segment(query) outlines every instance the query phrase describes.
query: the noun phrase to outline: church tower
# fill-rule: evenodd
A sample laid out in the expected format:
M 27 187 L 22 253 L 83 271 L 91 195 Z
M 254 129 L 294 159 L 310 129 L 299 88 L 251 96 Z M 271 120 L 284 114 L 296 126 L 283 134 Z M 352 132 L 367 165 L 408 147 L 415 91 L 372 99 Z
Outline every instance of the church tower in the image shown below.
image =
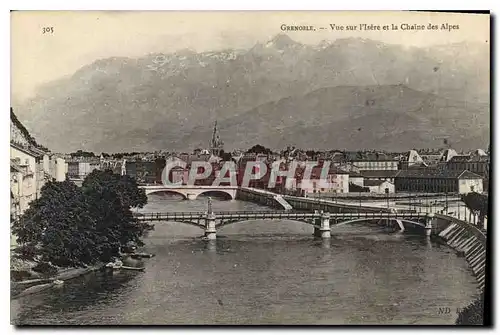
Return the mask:
M 220 157 L 221 152 L 223 149 L 223 144 L 224 144 L 220 138 L 217 127 L 217 121 L 215 121 L 215 123 L 211 141 L 210 144 L 210 150 L 211 154 L 215 156 Z

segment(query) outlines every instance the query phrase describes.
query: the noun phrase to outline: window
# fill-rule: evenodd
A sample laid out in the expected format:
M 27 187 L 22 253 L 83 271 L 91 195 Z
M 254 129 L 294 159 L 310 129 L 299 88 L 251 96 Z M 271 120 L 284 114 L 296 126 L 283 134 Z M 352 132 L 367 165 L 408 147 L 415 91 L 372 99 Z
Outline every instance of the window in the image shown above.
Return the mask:
M 471 192 L 474 192 L 474 185 L 471 185 L 470 188 Z

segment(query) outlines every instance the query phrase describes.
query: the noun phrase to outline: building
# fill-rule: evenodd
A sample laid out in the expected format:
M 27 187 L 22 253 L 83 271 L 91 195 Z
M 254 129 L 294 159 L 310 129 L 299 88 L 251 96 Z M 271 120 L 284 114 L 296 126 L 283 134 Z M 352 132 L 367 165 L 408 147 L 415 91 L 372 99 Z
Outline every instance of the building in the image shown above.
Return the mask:
M 365 180 L 364 187 L 368 188 L 370 193 L 376 193 L 380 194 L 389 193 L 395 193 L 395 185 L 392 183 L 385 180 Z
M 456 151 L 453 149 L 446 149 L 441 156 L 440 161 L 443 162 L 447 162 L 453 157 L 458 155 Z
M 394 184 L 394 180 L 399 171 L 400 170 L 361 170 L 360 173 L 363 177 L 365 182 L 368 180 L 385 181 L 387 181 L 393 184 Z
M 349 172 L 341 170 L 331 165 L 326 176 L 322 176 L 322 166 L 318 166 L 313 168 L 312 167 L 311 175 L 309 180 L 303 179 L 305 170 L 303 167 L 299 167 L 296 172 L 295 178 L 290 182 L 291 188 L 307 193 L 349 193 Z
M 11 116 L 10 129 L 10 168 L 11 220 L 17 220 L 29 207 L 31 202 L 41 196 L 41 190 L 45 183 L 52 180 L 59 181 L 65 181 L 66 167 L 64 159 L 50 153 L 50 151 L 37 143 L 20 121 L 19 121 L 11 108 L 10 112 Z M 15 245 L 15 236 L 11 236 L 11 245 Z
M 364 185 L 364 178 L 362 174 L 358 172 L 354 171 L 349 171 L 349 183 L 350 183 L 363 187 Z
M 479 175 L 466 170 L 459 171 L 427 169 L 417 170 L 410 169 L 408 170 L 401 170 L 397 175 L 395 179 L 395 191 L 398 192 L 448 193 L 463 194 L 471 192 L 483 193 L 483 177 Z
M 177 184 L 186 185 L 188 181 L 188 178 L 189 170 L 183 167 L 179 166 L 174 166 L 169 172 L 169 176 L 168 181 L 173 184 Z
M 446 163 L 445 168 L 452 171 L 458 171 L 467 170 L 477 174 L 483 177 L 483 190 L 487 191 L 489 187 L 489 183 L 490 157 L 487 155 L 483 155 L 484 151 L 479 149 L 469 155 L 457 155 L 453 157 Z
M 420 156 L 416 150 L 411 150 L 405 154 L 401 157 L 399 169 L 406 169 L 410 167 L 417 166 L 424 166 L 424 168 L 427 164 L 423 161 L 425 160 Z
M 467 170 L 480 175 L 484 177 L 488 177 L 490 160 L 489 156 L 481 155 L 456 155 L 449 160 L 446 164 L 446 169 L 453 171 L 460 171 Z
M 74 157 L 67 160 L 67 174 L 69 179 L 76 180 L 82 180 L 93 171 L 101 169 L 101 160 L 98 158 L 78 157 Z
M 437 166 L 441 160 L 442 156 L 442 154 L 430 153 L 426 153 L 424 154 L 420 154 L 421 159 L 422 157 L 423 163 L 427 166 Z
M 65 172 L 66 168 L 64 159 L 50 153 L 50 151 L 37 143 L 22 124 L 17 118 L 11 108 L 10 148 L 11 170 L 15 177 L 17 173 L 22 173 L 24 178 L 17 178 L 17 183 L 24 181 L 24 185 L 21 189 L 23 190 L 22 195 L 13 192 L 15 196 L 24 198 L 19 200 L 19 204 L 26 204 L 26 206 L 21 205 L 20 215 L 26 209 L 29 202 L 39 197 L 41 189 L 46 182 L 50 180 L 62 181 L 65 180 Z
M 398 170 L 399 159 L 383 153 L 376 153 L 369 152 L 367 153 L 357 153 L 355 157 L 348 158 L 348 161 L 351 162 L 353 166 L 359 170 Z

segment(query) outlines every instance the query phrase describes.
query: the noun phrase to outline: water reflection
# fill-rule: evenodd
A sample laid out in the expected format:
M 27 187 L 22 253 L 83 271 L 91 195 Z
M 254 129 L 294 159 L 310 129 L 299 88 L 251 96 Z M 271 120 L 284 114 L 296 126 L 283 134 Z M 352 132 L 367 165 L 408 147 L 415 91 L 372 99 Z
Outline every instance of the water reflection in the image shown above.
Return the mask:
M 210 241 L 206 241 L 205 244 L 205 250 L 209 251 L 210 252 L 216 252 L 217 250 L 217 242 L 216 240 L 212 240 Z
M 420 235 L 392 234 L 384 227 L 361 224 L 346 225 L 332 228 L 332 239 L 314 239 L 311 226 L 296 221 L 254 221 L 225 227 L 216 241 L 202 241 L 199 237 L 204 233 L 201 229 L 180 223 L 157 224 L 145 240 L 145 250 L 157 256 L 143 262 L 146 268 L 144 272 L 105 272 L 93 274 L 67 282 L 62 288 L 11 301 L 12 322 L 26 324 L 57 324 L 74 325 L 97 324 L 359 324 L 394 323 L 453 324 L 456 315 L 438 314 L 435 306 L 464 307 L 476 293 L 476 284 L 463 259 L 456 256 L 455 252 Z M 161 197 L 154 197 L 142 211 L 200 211 L 206 206 L 206 200 L 171 201 Z M 213 199 L 214 210 L 265 210 L 265 207 L 238 201 L 221 201 Z

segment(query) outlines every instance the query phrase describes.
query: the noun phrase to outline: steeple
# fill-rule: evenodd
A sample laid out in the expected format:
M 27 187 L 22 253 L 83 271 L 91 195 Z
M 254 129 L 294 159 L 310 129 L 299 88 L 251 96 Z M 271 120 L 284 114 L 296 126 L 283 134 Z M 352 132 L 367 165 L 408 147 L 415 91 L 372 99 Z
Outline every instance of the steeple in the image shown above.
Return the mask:
M 212 137 L 210 144 L 210 150 L 213 155 L 221 157 L 220 156 L 220 154 L 223 149 L 223 144 L 224 144 L 220 138 L 217 127 L 217 121 L 215 121 Z

